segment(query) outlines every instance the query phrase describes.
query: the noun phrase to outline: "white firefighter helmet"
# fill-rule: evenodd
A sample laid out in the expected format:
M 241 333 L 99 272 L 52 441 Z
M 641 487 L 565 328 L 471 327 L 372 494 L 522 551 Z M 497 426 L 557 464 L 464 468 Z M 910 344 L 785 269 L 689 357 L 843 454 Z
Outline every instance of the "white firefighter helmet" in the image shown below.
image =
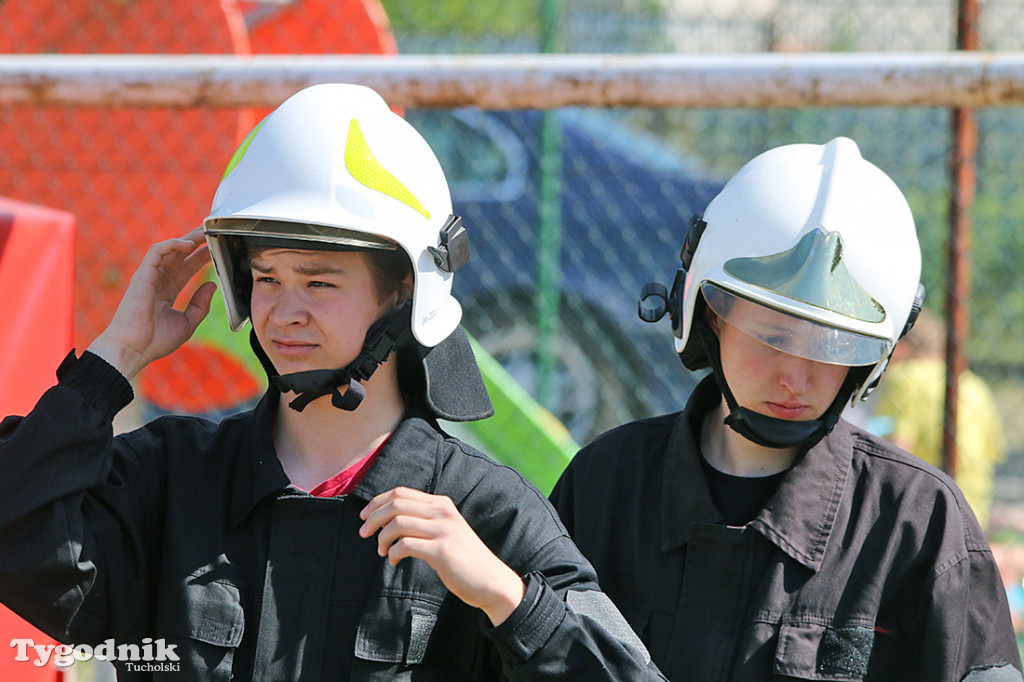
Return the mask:
M 883 372 L 894 345 L 919 306 L 921 255 L 911 211 L 901 191 L 883 171 L 861 157 L 857 144 L 846 138 L 837 138 L 823 145 L 797 144 L 771 149 L 748 162 L 711 202 L 686 241 L 697 244 L 691 254 L 674 322 L 675 346 L 690 369 L 706 364 L 698 334 L 692 333 L 698 293 L 716 314 L 739 325 L 741 330 L 782 351 L 820 362 L 866 368 L 865 379 L 853 388 L 852 401 L 862 398 Z M 755 303 L 761 314 L 730 315 Z
M 458 219 L 453 216 L 448 184 L 438 161 L 423 137 L 370 88 L 349 84 L 323 84 L 307 88 L 290 97 L 253 129 L 229 162 L 204 225 L 233 330 L 238 330 L 249 316 L 249 303 L 243 268 L 244 250 L 238 246 L 245 238 L 310 244 L 309 248 L 402 249 L 409 257 L 414 275 L 411 330 L 418 343 L 431 348 L 449 336 L 461 320 L 461 307 L 451 295 L 453 271 L 468 259 L 468 244 Z

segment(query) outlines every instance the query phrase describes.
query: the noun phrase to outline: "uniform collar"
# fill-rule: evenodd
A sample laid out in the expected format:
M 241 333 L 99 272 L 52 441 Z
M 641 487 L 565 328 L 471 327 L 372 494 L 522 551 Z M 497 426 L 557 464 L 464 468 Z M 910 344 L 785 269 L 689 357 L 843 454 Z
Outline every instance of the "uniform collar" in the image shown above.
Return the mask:
M 350 495 L 366 500 L 398 486 L 406 486 L 432 493 L 436 486 L 441 436 L 423 407 L 414 404 L 395 431 L 382 447 L 373 465 Z M 232 529 L 243 521 L 257 504 L 267 496 L 288 489 L 290 482 L 281 465 L 273 445 L 273 423 L 279 401 L 279 393 L 271 388 L 252 411 L 237 418 L 245 420 L 241 449 L 231 494 L 229 523 Z
M 441 466 L 441 458 L 443 438 L 424 405 L 414 405 L 382 448 L 374 464 L 351 494 L 366 501 L 380 494 L 399 486 L 407 487 L 433 494 L 437 487 Z
M 665 475 L 662 482 L 662 518 L 661 551 L 668 551 L 689 542 L 692 523 L 720 523 L 723 519 L 714 505 L 700 462 L 699 434 L 703 416 L 720 401 L 721 397 L 713 377 L 709 375 L 695 388 L 684 410 L 679 414 L 670 437 Z
M 229 527 L 233 529 L 241 523 L 259 501 L 271 494 L 286 489 L 290 482 L 281 465 L 273 445 L 273 429 L 274 419 L 280 396 L 276 390 L 270 389 L 251 412 L 234 418 L 244 420 L 240 451 L 237 461 L 230 503 Z
M 854 439 L 848 423 L 841 420 L 830 435 L 822 439 L 801 457 L 782 480 L 778 490 L 750 525 L 793 559 L 815 572 L 820 567 L 849 472 Z M 688 543 L 692 523 L 721 523 L 722 517 L 714 506 L 700 462 L 699 433 L 704 415 L 722 399 L 713 378 L 709 375 L 698 385 L 676 422 L 670 442 L 662 493 L 662 552 Z
M 853 437 L 849 424 L 841 419 L 830 434 L 818 442 L 801 458 L 782 480 L 778 490 L 750 525 L 795 560 L 815 572 L 820 568 L 835 521 L 850 470 L 853 448 Z

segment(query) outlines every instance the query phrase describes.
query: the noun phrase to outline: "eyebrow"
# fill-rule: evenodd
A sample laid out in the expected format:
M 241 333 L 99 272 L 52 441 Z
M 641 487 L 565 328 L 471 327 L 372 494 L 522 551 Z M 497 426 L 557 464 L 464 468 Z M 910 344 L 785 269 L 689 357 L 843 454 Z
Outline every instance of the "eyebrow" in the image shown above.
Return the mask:
M 323 263 L 311 263 L 297 265 L 294 269 L 298 274 L 308 276 L 316 276 L 328 274 L 334 274 L 339 275 L 344 274 L 344 270 L 335 266 Z M 250 267 L 260 273 L 267 274 L 274 272 L 274 268 L 265 265 L 261 265 L 258 260 L 254 259 L 250 261 Z

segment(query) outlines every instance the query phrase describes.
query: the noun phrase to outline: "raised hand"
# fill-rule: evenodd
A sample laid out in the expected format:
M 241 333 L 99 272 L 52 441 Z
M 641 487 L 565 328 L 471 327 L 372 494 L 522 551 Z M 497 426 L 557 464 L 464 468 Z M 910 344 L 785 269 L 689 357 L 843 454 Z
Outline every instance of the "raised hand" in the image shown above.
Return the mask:
M 415 557 L 423 560 L 434 569 L 449 590 L 467 604 L 482 609 L 495 626 L 504 621 L 523 599 L 525 588 L 523 581 L 514 571 L 493 554 L 467 523 L 450 498 L 403 487 L 399 487 L 375 497 L 359 514 L 365 522 L 358 533 L 367 539 L 378 531 L 378 554 L 395 566 L 405 557 Z
M 216 284 L 207 281 L 195 291 L 186 307 L 179 311 L 173 307 L 176 298 L 190 279 L 211 261 L 201 226 L 182 237 L 159 242 L 151 246 L 139 267 L 134 274 L 110 324 L 90 345 L 89 350 L 103 358 L 130 379 L 149 363 L 171 353 L 188 340 L 209 311 Z

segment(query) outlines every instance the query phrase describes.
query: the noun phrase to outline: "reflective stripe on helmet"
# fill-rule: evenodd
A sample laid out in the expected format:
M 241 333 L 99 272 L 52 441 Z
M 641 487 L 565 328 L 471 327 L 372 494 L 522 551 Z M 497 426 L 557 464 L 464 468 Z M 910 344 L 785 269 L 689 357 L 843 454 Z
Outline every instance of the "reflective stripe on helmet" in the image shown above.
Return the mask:
M 237 166 L 244 156 L 251 142 L 266 119 L 254 127 L 246 137 L 232 156 L 222 176 L 222 180 L 228 176 Z
M 361 131 L 357 120 L 353 118 L 350 122 L 344 157 L 346 167 L 355 180 L 370 188 L 381 192 L 411 207 L 429 220 L 431 216 L 419 200 L 393 175 L 376 160 Z

